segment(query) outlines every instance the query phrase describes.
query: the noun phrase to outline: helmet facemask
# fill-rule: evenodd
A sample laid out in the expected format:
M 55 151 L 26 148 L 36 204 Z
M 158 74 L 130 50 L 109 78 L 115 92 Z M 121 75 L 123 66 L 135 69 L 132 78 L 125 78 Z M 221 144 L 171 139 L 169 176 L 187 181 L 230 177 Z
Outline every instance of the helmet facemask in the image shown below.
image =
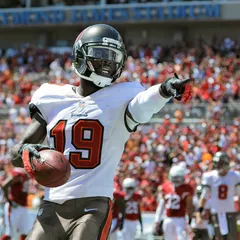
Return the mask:
M 219 161 L 217 162 L 218 161 L 214 161 L 213 164 L 213 168 L 218 171 L 220 175 L 223 175 L 228 172 L 230 168 L 228 163 Z
M 227 154 L 226 153 L 218 152 L 217 152 L 214 157 L 213 160 L 213 168 L 218 171 L 218 172 L 220 175 L 224 175 L 228 172 L 230 168 L 229 163 L 229 159 Z
M 170 181 L 172 182 L 175 187 L 182 186 L 180 185 L 184 184 L 185 180 L 185 169 L 182 167 L 178 165 L 176 166 L 174 166 L 170 169 L 169 174 Z
M 126 199 L 130 199 L 133 195 L 135 191 L 135 188 L 133 187 L 128 187 L 123 189 L 125 190 L 124 191 L 126 195 Z
M 185 180 L 184 177 L 185 176 L 173 176 L 171 177 L 170 178 L 171 181 L 174 185 L 175 186 L 177 187 L 183 184 Z
M 127 200 L 131 198 L 133 195 L 136 189 L 136 183 L 134 179 L 132 178 L 127 178 L 125 179 L 124 179 L 122 184 L 123 188 L 124 191 L 126 195 L 125 194 L 125 199 Z
M 77 75 L 84 79 L 92 81 L 96 85 L 100 87 L 104 87 L 109 85 L 117 79 L 121 74 L 124 64 L 126 58 L 126 54 L 111 43 L 111 46 L 106 45 L 106 46 L 100 43 L 91 43 L 85 44 L 81 46 L 81 40 L 74 44 L 80 44 L 74 47 L 76 56 L 74 57 L 75 61 L 73 64 L 75 71 Z

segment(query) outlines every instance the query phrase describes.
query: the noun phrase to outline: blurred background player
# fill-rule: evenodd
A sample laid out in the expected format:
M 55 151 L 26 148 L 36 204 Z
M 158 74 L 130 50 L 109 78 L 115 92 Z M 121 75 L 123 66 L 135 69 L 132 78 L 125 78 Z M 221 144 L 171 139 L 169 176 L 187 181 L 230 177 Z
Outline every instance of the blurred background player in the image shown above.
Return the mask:
M 208 240 L 210 239 L 209 234 L 209 227 L 210 209 L 210 200 L 208 199 L 203 211 L 202 212 L 202 217 L 203 221 L 199 223 L 196 223 L 196 221 L 195 214 L 194 214 L 191 222 L 191 226 L 193 234 L 193 240 Z M 195 211 L 197 211 L 198 207 L 199 200 L 202 193 L 202 187 L 200 184 L 196 189 L 196 193 L 193 198 L 193 204 L 195 208 Z
M 157 213 L 155 213 L 155 222 L 153 230 L 153 235 L 156 236 L 162 237 L 163 235 L 163 223 L 166 216 L 166 209 L 165 207 L 162 214 L 159 213 L 160 207 L 159 209 L 159 205 L 158 203 Z M 158 193 L 158 202 L 159 204 L 162 198 L 162 186 L 159 186 L 158 191 L 159 195 Z
M 2 187 L 5 179 L 7 178 L 8 170 L 9 168 L 6 166 L 10 163 L 3 159 L 0 162 L 0 237 L 5 233 L 4 224 L 4 206 L 6 202 L 6 198 Z M 10 169 L 12 166 L 13 165 L 10 165 Z
M 32 225 L 30 221 L 28 221 L 28 213 L 27 209 L 28 195 L 27 182 L 29 178 L 27 174 L 24 169 L 20 168 L 12 168 L 9 163 L 8 175 L 2 184 L 2 188 L 7 201 L 4 206 L 4 217 L 5 233 L 2 235 L 1 240 L 10 240 L 14 236 L 20 236 L 20 240 L 24 240 L 29 232 L 30 232 Z
M 166 209 L 166 217 L 163 222 L 163 226 L 164 238 L 166 240 L 176 240 L 174 239 L 182 240 L 187 239 L 186 214 L 187 213 L 190 220 L 192 217 L 193 209 L 193 205 L 192 200 L 194 192 L 193 188 L 188 184 L 185 183 L 185 168 L 181 166 L 177 165 L 172 167 L 171 168 L 169 174 L 170 182 L 164 183 L 162 186 L 162 197 L 160 201 L 156 212 L 155 221 L 155 226 L 160 223 L 161 216 L 164 213 L 164 209 Z
M 211 211 L 213 226 L 214 224 L 216 238 L 219 240 L 233 240 L 238 239 L 238 235 L 236 221 L 236 212 L 235 207 L 234 196 L 240 194 L 240 177 L 236 172 L 229 170 L 230 168 L 229 164 L 230 160 L 228 156 L 225 152 L 217 152 L 213 158 L 213 166 L 214 170 L 207 172 L 203 174 L 202 179 L 203 191 L 199 201 L 198 211 L 196 214 L 196 220 L 198 224 L 203 223 L 202 213 L 205 206 L 209 198 L 211 202 Z
M 110 232 L 110 240 L 116 240 L 118 239 L 117 234 L 117 232 L 122 230 L 124 222 L 125 212 L 125 198 L 124 200 L 125 195 L 124 193 L 120 191 L 115 189 L 113 193 L 113 205 L 112 218 L 112 222 Z
M 124 179 L 122 184 L 123 190 L 125 194 L 125 215 L 124 224 L 122 232 L 122 236 L 123 240 L 130 240 L 134 239 L 137 229 L 137 224 L 139 221 L 141 229 L 141 233 L 143 232 L 143 228 L 141 210 L 140 205 L 142 197 L 136 190 L 136 184 L 135 179 L 131 178 L 127 178 L 125 179 Z

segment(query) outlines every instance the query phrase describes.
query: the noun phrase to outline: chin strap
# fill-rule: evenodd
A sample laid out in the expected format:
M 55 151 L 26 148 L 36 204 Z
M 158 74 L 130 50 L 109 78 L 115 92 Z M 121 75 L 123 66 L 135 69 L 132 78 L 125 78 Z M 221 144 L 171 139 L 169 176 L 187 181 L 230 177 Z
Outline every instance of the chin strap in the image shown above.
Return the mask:
M 93 82 L 96 86 L 101 87 L 105 87 L 111 85 L 111 84 L 113 80 L 113 79 L 97 75 L 96 73 L 92 72 L 90 76 L 91 77 L 86 77 L 84 76 L 82 77 Z
M 75 67 L 73 66 L 74 71 L 78 77 L 79 77 L 92 82 L 97 86 L 103 88 L 101 87 L 105 87 L 111 85 L 111 83 L 115 81 L 114 79 L 109 78 L 98 75 L 94 72 L 91 72 L 91 74 L 89 74 L 89 76 L 84 75 L 79 73 Z

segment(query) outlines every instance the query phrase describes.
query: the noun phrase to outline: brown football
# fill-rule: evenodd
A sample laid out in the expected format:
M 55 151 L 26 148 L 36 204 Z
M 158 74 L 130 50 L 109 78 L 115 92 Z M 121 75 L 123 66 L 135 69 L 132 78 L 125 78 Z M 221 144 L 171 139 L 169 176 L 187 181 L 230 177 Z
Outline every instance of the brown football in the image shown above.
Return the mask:
M 51 188 L 60 186 L 66 183 L 68 180 L 70 176 L 71 172 L 71 168 L 69 163 L 65 156 L 60 152 L 53 150 L 48 150 L 43 150 L 39 152 L 41 157 L 41 160 L 33 159 L 32 162 L 34 166 L 36 171 L 35 172 L 34 177 L 38 183 L 46 187 L 51 187 Z

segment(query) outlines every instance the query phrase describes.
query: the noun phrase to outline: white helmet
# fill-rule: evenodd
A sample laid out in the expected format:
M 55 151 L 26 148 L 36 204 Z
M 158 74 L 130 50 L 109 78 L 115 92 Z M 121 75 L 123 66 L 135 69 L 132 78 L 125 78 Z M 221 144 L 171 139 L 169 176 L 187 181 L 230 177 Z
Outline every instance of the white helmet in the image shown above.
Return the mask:
M 135 179 L 131 178 L 128 178 L 124 179 L 122 184 L 123 188 L 136 188 L 136 184 Z
M 174 165 L 176 166 L 171 167 L 169 174 L 170 181 L 176 186 L 179 186 L 183 184 L 185 180 L 185 168 L 179 165 Z
M 135 179 L 131 178 L 128 178 L 124 179 L 122 184 L 124 191 L 126 194 L 126 199 L 127 199 L 131 198 L 135 191 L 136 185 Z

